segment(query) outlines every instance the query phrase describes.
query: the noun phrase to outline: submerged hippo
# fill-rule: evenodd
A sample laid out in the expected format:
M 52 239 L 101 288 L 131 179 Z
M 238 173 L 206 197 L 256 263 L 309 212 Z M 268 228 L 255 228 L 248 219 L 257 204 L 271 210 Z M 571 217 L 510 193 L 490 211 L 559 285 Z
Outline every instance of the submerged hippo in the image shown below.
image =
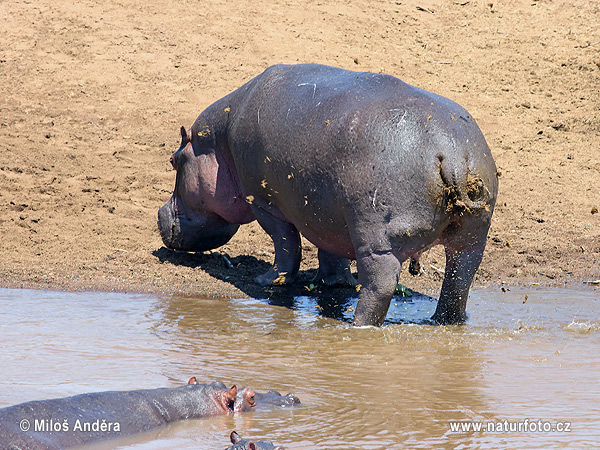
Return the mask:
M 383 322 L 398 280 L 401 263 L 433 245 L 444 244 L 446 253 L 445 276 L 433 320 L 441 324 L 464 322 L 468 291 L 482 257 L 498 190 L 498 176 L 494 160 L 482 134 L 471 115 L 459 105 L 443 97 L 409 85 L 396 78 L 382 74 L 354 72 L 320 65 L 275 65 L 204 110 L 187 132 L 183 126 L 181 147 L 170 158 L 177 173 L 174 195 L 158 212 L 158 226 L 166 247 L 189 251 L 206 251 L 227 243 L 241 225 L 256 219 L 274 241 L 275 259 L 272 269 L 255 280 L 262 285 L 277 284 L 291 280 L 298 271 L 301 258 L 300 233 L 319 248 L 319 278 L 328 281 L 344 280 L 352 285 L 348 259 L 357 259 L 360 295 L 353 323 L 357 325 L 378 325 Z
M 250 388 L 237 389 L 235 385 L 229 389 L 222 383 L 200 384 L 193 377 L 187 385 L 174 388 L 151 389 L 128 391 L 115 391 L 84 394 L 66 398 L 27 402 L 22 404 L 0 409 L 0 438 L 1 448 L 20 450 L 49 450 L 66 448 L 104 440 L 131 435 L 151 430 L 179 420 L 226 414 L 250 410 L 255 406 L 254 393 Z M 281 397 L 285 399 L 290 395 Z
M 282 396 L 277 390 L 271 390 L 265 393 L 255 392 L 253 398 L 258 410 L 259 409 L 286 408 L 298 406 L 301 403 L 298 397 L 290 393 Z
M 284 395 L 275 390 L 270 390 L 266 393 L 256 392 L 248 387 L 244 387 L 238 390 L 234 408 L 236 412 L 241 411 L 243 412 L 253 410 L 271 410 L 275 408 L 285 408 L 298 406 L 302 403 L 298 397 L 291 393 Z M 196 377 L 191 377 L 187 384 L 198 384 Z
M 254 441 L 250 440 L 243 439 L 235 430 L 230 435 L 230 440 L 233 445 L 227 448 L 226 450 L 284 450 L 284 447 L 279 446 L 275 446 L 271 441 L 267 440 Z

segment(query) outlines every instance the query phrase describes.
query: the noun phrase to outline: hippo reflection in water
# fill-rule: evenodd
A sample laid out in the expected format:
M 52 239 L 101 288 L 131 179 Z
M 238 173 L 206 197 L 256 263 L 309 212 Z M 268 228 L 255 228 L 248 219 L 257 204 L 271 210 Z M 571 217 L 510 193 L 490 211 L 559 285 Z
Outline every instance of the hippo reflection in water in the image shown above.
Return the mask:
M 498 173 L 487 143 L 471 115 L 459 105 L 443 97 L 409 85 L 392 76 L 348 71 L 320 65 L 275 65 L 202 111 L 190 129 L 181 128 L 182 143 L 170 160 L 177 172 L 174 195 L 158 212 L 158 224 L 163 241 L 168 248 L 190 251 L 206 251 L 227 243 L 240 226 L 256 219 L 273 240 L 276 258 L 270 270 L 255 280 L 264 286 L 290 281 L 298 271 L 301 258 L 300 233 L 319 248 L 317 280 L 329 283 L 356 284 L 349 270 L 349 258 L 357 261 L 360 295 L 354 318 L 354 325 L 378 325 L 383 322 L 396 286 L 402 262 L 439 243 L 445 246 L 446 268 L 438 304 L 432 319 L 441 325 L 465 321 L 468 291 L 483 255 L 498 188 Z

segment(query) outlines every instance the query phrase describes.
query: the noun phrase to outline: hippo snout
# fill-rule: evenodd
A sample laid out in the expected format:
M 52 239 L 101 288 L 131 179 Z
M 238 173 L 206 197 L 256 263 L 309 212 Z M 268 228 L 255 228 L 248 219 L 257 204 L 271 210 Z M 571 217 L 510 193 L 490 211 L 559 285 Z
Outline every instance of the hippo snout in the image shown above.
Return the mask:
M 164 245 L 169 248 L 176 250 L 199 252 L 215 249 L 227 243 L 238 230 L 239 225 L 230 223 L 215 214 L 207 213 L 187 212 L 177 197 L 171 199 L 158 210 L 158 226 Z
M 158 209 L 158 226 L 163 243 L 169 248 L 174 248 L 174 236 L 178 234 L 179 222 L 175 220 L 174 214 L 170 201 Z

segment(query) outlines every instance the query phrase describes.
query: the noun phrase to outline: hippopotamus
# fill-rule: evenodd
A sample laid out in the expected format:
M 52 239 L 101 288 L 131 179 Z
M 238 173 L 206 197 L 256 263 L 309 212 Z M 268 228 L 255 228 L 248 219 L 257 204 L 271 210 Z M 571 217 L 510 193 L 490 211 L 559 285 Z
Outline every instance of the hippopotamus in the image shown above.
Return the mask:
M 50 450 L 66 448 L 104 440 L 131 435 L 151 430 L 179 420 L 226 414 L 250 410 L 255 406 L 254 393 L 250 388 L 238 389 L 235 385 L 230 388 L 219 382 L 200 384 L 192 377 L 187 385 L 174 388 L 149 389 L 128 391 L 115 391 L 81 394 L 72 397 L 29 402 L 0 409 L 0 440 L 3 448 L 26 450 Z
M 255 403 L 256 409 L 262 409 L 283 408 L 294 407 L 300 405 L 300 399 L 294 395 L 290 393 L 282 396 L 277 390 L 270 390 L 265 393 L 255 392 L 253 398 Z
M 239 388 L 234 410 L 243 412 L 253 410 L 269 410 L 275 408 L 285 408 L 298 406 L 302 403 L 298 397 L 291 393 L 283 395 L 276 390 L 270 390 L 266 393 L 256 392 L 251 388 L 247 387 Z M 193 384 L 198 383 L 196 377 L 191 377 L 187 384 Z
M 280 446 L 276 446 L 269 440 L 265 440 L 255 441 L 243 439 L 235 430 L 230 435 L 230 440 L 233 445 L 227 448 L 226 450 L 284 450 L 284 447 Z
M 301 259 L 300 233 L 318 248 L 318 280 L 353 284 L 348 260 L 357 261 L 359 299 L 352 324 L 359 326 L 383 324 L 397 282 L 402 263 L 438 243 L 445 247 L 446 267 L 440 295 L 432 320 L 440 325 L 465 322 L 468 291 L 482 258 L 498 191 L 498 174 L 492 154 L 475 120 L 463 107 L 441 96 L 410 85 L 390 75 L 350 71 L 318 64 L 275 65 L 205 109 L 188 130 L 181 126 L 181 144 L 170 160 L 177 173 L 174 194 L 158 213 L 158 225 L 164 244 L 171 249 L 200 252 L 218 248 L 229 241 L 241 225 L 256 220 L 272 239 L 275 250 L 274 265 L 255 280 L 262 286 L 282 284 L 291 281 L 298 272 Z

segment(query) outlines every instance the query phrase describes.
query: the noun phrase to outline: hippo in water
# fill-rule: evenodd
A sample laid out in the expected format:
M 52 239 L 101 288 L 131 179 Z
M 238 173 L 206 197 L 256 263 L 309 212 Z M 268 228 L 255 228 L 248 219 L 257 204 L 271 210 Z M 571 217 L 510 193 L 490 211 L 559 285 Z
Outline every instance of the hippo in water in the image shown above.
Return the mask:
M 227 448 L 226 450 L 284 450 L 284 447 L 279 446 L 275 446 L 270 440 L 265 440 L 255 441 L 244 439 L 234 430 L 230 435 L 230 440 L 233 445 Z
M 483 255 L 498 188 L 498 173 L 487 143 L 471 115 L 456 103 L 383 74 L 354 72 L 315 64 L 273 66 L 203 111 L 188 131 L 183 126 L 181 147 L 170 157 L 177 174 L 174 195 L 158 212 L 158 225 L 164 244 L 171 249 L 200 252 L 216 248 L 228 242 L 241 225 L 256 220 L 274 241 L 275 261 L 270 270 L 255 280 L 263 286 L 290 281 L 298 271 L 301 258 L 300 233 L 319 248 L 317 278 L 326 281 L 353 283 L 348 260 L 356 258 L 360 293 L 353 323 L 357 325 L 380 325 L 384 320 L 398 280 L 402 262 L 437 244 L 444 244 L 446 257 L 445 276 L 433 320 L 441 325 L 465 321 L 468 291 Z
M 234 412 L 242 412 L 254 410 L 270 410 L 278 408 L 284 408 L 295 407 L 301 404 L 300 398 L 291 393 L 283 395 L 276 390 L 270 390 L 266 393 L 256 392 L 248 386 L 237 390 L 237 395 L 234 406 Z M 191 377 L 187 384 L 198 384 L 196 377 Z
M 300 401 L 298 397 L 290 393 L 282 396 L 277 390 L 271 390 L 265 393 L 255 392 L 253 398 L 258 410 L 264 409 L 283 408 L 294 407 L 300 405 Z M 248 387 L 243 389 L 249 389 Z
M 285 408 L 298 406 L 302 403 L 298 397 L 291 393 L 284 395 L 275 390 L 270 390 L 265 393 L 256 392 L 248 387 L 244 387 L 238 391 L 234 410 L 243 412 L 253 410 L 271 410 L 277 408 Z M 198 384 L 196 377 L 192 377 L 187 384 Z
M 235 413 L 252 409 L 256 404 L 254 399 L 255 393 L 249 388 L 238 389 L 235 385 L 228 389 L 223 383 L 199 384 L 194 376 L 187 385 L 174 388 L 151 389 L 128 391 L 114 391 L 83 394 L 72 397 L 29 402 L 0 409 L 0 439 L 1 447 L 17 450 L 50 450 L 66 448 L 145 432 L 179 420 Z M 281 404 L 289 404 L 288 395 L 282 396 Z

